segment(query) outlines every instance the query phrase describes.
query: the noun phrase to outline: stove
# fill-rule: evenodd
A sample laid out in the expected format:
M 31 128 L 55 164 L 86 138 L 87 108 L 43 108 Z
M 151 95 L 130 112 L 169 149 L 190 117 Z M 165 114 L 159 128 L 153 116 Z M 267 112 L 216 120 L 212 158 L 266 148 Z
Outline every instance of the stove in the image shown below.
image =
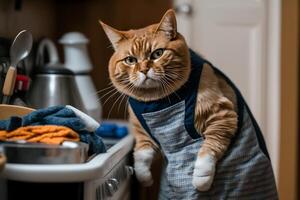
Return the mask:
M 116 200 L 120 199 L 125 200 L 130 199 L 131 176 L 133 173 L 133 168 L 130 166 L 131 162 L 131 153 L 134 141 L 133 136 L 129 134 L 108 149 L 106 153 L 99 154 L 89 160 L 85 163 L 73 164 L 14 164 L 10 163 L 6 164 L 4 171 L 0 175 L 0 200 L 28 199 L 33 200 L 38 199 L 49 200 L 60 200 Z

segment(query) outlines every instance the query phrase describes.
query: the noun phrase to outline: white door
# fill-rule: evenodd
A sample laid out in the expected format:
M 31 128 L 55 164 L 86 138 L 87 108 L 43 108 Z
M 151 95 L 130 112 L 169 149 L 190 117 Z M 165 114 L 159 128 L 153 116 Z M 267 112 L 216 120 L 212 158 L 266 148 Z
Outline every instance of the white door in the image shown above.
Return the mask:
M 184 35 L 190 47 L 200 53 L 228 75 L 240 89 L 249 105 L 261 128 L 266 141 L 276 176 L 278 171 L 279 148 L 278 144 L 279 132 L 279 48 L 279 30 L 280 18 L 279 0 L 184 0 L 174 0 L 174 7 L 177 13 L 178 27 L 178 31 Z

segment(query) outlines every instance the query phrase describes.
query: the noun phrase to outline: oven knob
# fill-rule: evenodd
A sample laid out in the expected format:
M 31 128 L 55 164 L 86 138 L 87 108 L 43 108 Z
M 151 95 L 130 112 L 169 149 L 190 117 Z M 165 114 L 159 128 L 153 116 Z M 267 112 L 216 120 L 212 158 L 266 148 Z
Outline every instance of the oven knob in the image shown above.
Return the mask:
M 113 196 L 116 191 L 118 190 L 119 186 L 119 181 L 115 178 L 111 178 L 109 179 L 105 182 L 105 184 L 106 192 L 108 196 Z
M 109 196 L 113 196 L 113 195 L 115 192 L 114 185 L 113 187 L 112 183 L 106 182 L 105 185 L 106 194 Z
M 107 181 L 111 182 L 116 189 L 117 190 L 119 186 L 119 181 L 115 178 L 111 178 Z
M 131 166 L 126 166 L 127 176 L 129 175 L 130 176 L 134 174 L 134 168 Z

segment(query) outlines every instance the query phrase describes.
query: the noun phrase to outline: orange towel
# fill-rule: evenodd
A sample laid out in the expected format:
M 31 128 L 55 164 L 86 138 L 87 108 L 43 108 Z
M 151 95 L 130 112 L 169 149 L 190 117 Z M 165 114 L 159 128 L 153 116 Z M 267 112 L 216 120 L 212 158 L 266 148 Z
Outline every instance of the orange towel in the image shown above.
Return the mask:
M 67 127 L 63 126 L 49 125 L 39 125 L 37 126 L 29 126 L 21 127 L 13 131 L 8 132 L 4 130 L 0 130 L 0 140 L 3 141 L 8 141 L 25 140 L 29 142 L 37 142 L 49 144 L 60 144 L 64 142 L 65 141 L 79 141 L 79 135 L 71 129 Z

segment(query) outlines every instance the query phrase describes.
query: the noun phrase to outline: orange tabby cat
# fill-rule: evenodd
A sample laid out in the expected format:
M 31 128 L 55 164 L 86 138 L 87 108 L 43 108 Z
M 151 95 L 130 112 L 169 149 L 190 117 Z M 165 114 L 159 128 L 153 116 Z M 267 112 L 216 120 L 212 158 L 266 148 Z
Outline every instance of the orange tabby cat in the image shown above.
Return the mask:
M 140 108 L 130 107 L 129 112 L 132 131 L 135 136 L 136 142 L 134 150 L 134 166 L 137 178 L 143 185 L 148 186 L 153 183 L 151 172 L 151 164 L 156 153 L 162 150 L 165 155 L 167 162 L 165 181 L 172 188 L 164 195 L 174 193 L 173 199 L 178 199 L 182 188 L 192 189 L 186 185 L 192 184 L 198 191 L 208 191 L 213 183 L 216 170 L 216 163 L 222 158 L 237 130 L 238 122 L 236 94 L 224 78 L 214 71 L 213 67 L 208 63 L 203 63 L 200 80 L 197 86 L 197 92 L 194 113 L 194 124 L 199 137 L 204 141 L 189 136 L 173 135 L 167 136 L 169 129 L 175 131 L 181 130 L 181 126 L 176 127 L 181 121 L 172 124 L 174 113 L 164 119 L 164 113 L 161 120 L 151 121 L 156 119 L 155 114 L 168 111 L 170 107 L 177 106 L 180 111 L 182 102 L 176 103 L 158 111 L 149 113 L 145 112 L 140 117 L 133 110 Z M 152 104 L 166 99 L 168 105 L 168 98 L 175 94 L 176 99 L 176 91 L 185 90 L 183 93 L 189 92 L 189 88 L 184 88 L 188 82 L 194 82 L 191 80 L 192 69 L 189 49 L 182 35 L 177 32 L 175 13 L 169 9 L 163 17 L 160 23 L 151 25 L 141 29 L 124 31 L 119 31 L 99 21 L 115 49 L 109 63 L 109 73 L 111 81 L 120 92 L 129 96 L 136 105 Z M 192 158 L 192 166 L 184 166 L 184 164 L 189 165 L 190 160 L 186 160 L 196 148 L 197 153 Z M 162 123 L 171 119 L 170 123 L 173 128 L 166 124 L 152 128 L 154 123 Z M 156 130 L 162 134 L 157 137 L 150 134 Z M 180 179 L 181 170 L 188 170 L 183 172 L 186 178 Z M 180 196 L 185 199 L 192 199 L 194 193 L 189 196 Z M 173 181 L 171 176 L 178 176 L 178 179 Z M 177 146 L 172 144 L 173 140 L 177 142 Z M 168 171 L 169 164 L 174 167 Z M 181 144 L 184 140 L 188 142 Z M 163 128 L 166 127 L 165 134 Z M 181 149 L 187 148 L 183 152 Z

